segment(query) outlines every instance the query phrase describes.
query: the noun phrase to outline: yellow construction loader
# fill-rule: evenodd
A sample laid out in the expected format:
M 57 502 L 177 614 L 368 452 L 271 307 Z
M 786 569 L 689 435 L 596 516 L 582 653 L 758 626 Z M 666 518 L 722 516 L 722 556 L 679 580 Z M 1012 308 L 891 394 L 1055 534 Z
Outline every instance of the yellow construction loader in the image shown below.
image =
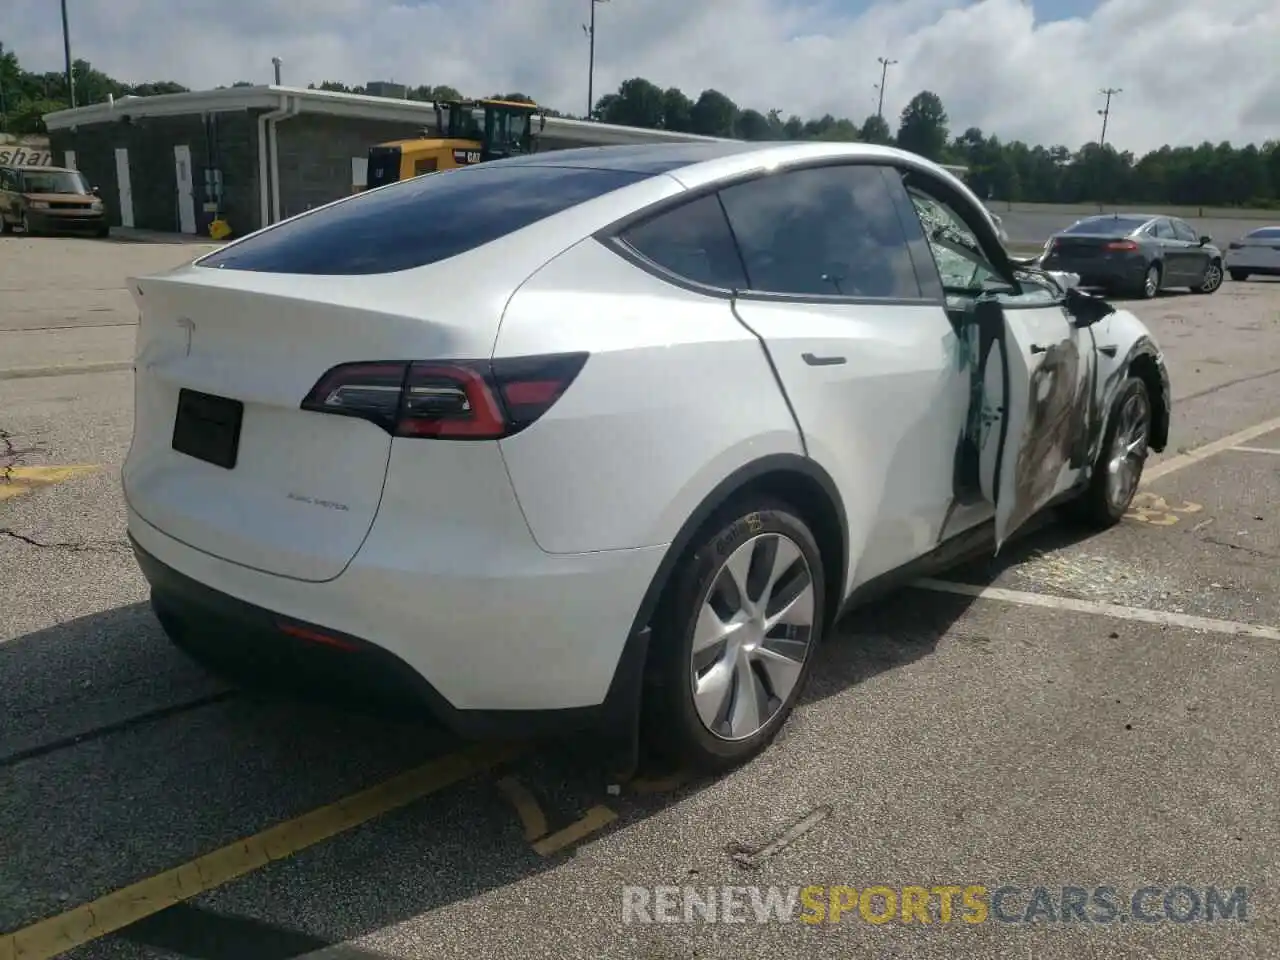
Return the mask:
M 381 143 L 369 149 L 366 184 L 370 189 L 424 174 L 516 155 L 534 152 L 546 118 L 535 103 L 484 99 L 436 102 L 436 131 L 423 130 L 421 137 Z

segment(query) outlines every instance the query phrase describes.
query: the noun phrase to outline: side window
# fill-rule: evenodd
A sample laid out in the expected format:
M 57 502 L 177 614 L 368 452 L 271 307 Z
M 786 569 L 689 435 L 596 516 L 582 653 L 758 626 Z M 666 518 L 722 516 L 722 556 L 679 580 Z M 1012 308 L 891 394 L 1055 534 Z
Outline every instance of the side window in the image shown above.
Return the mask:
M 1158 239 L 1177 239 L 1175 234 L 1168 220 L 1162 218 L 1155 223 L 1154 234 Z
M 917 187 L 907 187 L 911 202 L 922 226 L 944 287 L 951 291 L 981 293 L 989 282 L 998 280 L 994 270 L 983 255 L 978 241 L 961 217 L 948 205 L 928 195 Z
M 879 168 L 871 165 L 840 165 L 778 173 L 724 189 L 720 194 L 744 261 L 751 290 L 794 295 L 921 299 L 921 294 L 902 226 Z
M 1198 236 L 1192 228 L 1182 220 L 1174 219 L 1171 223 L 1177 239 L 1187 242 L 1194 243 L 1198 243 Z
M 742 263 L 719 200 L 715 195 L 708 195 L 665 212 L 624 231 L 620 238 L 641 256 L 682 279 L 727 290 L 741 290 L 749 286 L 743 271 Z

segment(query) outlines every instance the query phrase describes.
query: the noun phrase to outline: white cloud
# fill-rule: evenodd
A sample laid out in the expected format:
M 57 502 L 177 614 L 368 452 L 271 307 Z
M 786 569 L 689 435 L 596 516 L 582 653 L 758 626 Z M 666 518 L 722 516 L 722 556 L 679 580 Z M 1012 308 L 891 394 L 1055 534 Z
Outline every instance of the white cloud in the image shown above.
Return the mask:
M 860 121 L 875 109 L 878 56 L 886 52 L 899 61 L 890 71 L 885 114 L 893 119 L 911 95 L 925 87 L 941 95 L 956 133 L 973 124 L 1007 139 L 1075 147 L 1098 136 L 1101 86 L 1120 87 L 1107 139 L 1138 152 L 1164 143 L 1258 142 L 1275 137 L 1280 126 L 1280 23 L 1275 0 L 1104 0 L 1089 17 L 1040 24 L 1023 0 L 885 0 L 854 16 L 786 0 L 612 0 L 598 8 L 596 96 L 634 75 L 696 93 L 715 86 L 743 105 L 813 116 L 828 112 Z M 580 112 L 585 108 L 587 44 L 580 25 L 587 15 L 587 0 L 452 0 L 420 4 L 382 0 L 224 0 L 199 4 L 161 0 L 115 0 L 72 5 L 73 54 L 124 80 L 172 79 L 194 87 L 271 79 L 271 56 L 283 57 L 285 83 L 390 79 L 412 83 L 449 83 L 475 95 L 519 89 L 556 108 Z M 30 69 L 58 70 L 62 62 L 58 5 L 44 0 L 5 0 L 5 40 Z

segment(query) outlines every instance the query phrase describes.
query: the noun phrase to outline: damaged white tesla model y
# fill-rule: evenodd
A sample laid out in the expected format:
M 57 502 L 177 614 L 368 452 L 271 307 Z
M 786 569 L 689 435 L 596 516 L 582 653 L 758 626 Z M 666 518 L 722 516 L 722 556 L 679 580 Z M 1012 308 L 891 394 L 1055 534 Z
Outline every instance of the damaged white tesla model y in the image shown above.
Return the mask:
M 893 577 L 925 570 L 984 538 L 998 548 L 1034 514 L 1059 503 L 1090 523 L 1113 524 L 1131 503 L 1148 451 L 1164 448 L 1170 425 L 1170 391 L 1160 350 L 1138 319 L 1007 255 L 981 202 L 954 176 L 913 154 L 856 143 L 759 144 L 723 142 L 561 150 L 432 174 L 344 199 L 255 233 L 172 272 L 132 281 L 139 309 L 135 434 L 122 475 L 130 535 L 160 621 L 177 644 L 211 665 L 255 673 L 282 666 L 414 695 L 465 736 L 638 722 L 656 743 L 705 768 L 721 768 L 757 753 L 785 722 L 804 686 L 820 642 L 841 612 Z

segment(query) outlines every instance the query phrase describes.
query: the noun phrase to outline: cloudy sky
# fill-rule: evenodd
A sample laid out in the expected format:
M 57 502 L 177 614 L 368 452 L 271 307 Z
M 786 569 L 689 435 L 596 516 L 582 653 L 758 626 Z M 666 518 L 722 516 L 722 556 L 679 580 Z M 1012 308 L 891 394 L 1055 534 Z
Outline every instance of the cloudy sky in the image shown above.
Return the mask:
M 692 93 L 715 86 L 744 106 L 811 116 L 827 112 L 860 120 L 875 110 L 880 55 L 896 59 L 887 83 L 886 116 L 895 117 L 912 94 L 926 87 L 941 95 L 956 133 L 973 124 L 1004 138 L 1075 146 L 1098 137 L 1101 87 L 1120 87 L 1107 139 L 1125 149 L 1226 140 L 1240 143 L 1280 137 L 1280 20 L 1276 0 L 823 0 L 608 0 L 598 7 L 596 95 L 635 75 Z M 589 0 L 69 0 L 73 54 L 128 82 L 173 79 L 193 88 L 271 79 L 271 56 L 282 56 L 287 85 L 334 80 L 355 84 L 377 79 L 453 85 L 474 96 L 519 89 L 551 107 L 582 113 L 586 104 L 587 44 L 582 28 Z M 59 5 L 51 0 L 0 0 L 0 40 L 31 69 L 62 69 Z

